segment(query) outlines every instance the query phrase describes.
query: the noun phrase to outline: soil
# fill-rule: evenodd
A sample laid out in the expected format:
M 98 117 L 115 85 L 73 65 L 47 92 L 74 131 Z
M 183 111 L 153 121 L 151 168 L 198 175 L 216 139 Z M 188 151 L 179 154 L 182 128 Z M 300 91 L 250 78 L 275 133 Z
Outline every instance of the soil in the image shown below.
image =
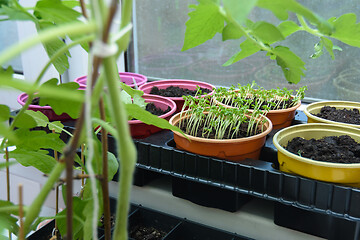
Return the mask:
M 225 134 L 223 139 L 236 139 L 238 138 L 249 137 L 247 134 L 248 123 L 242 123 L 240 126 L 240 130 L 239 130 L 237 135 L 232 138 L 231 138 L 232 134 L 232 130 L 228 128 L 228 129 L 225 130 Z M 202 125 L 198 130 L 195 137 L 202 137 L 203 127 Z M 184 132 L 186 132 L 185 126 L 187 125 L 187 121 L 186 119 L 182 122 L 184 123 L 180 129 Z M 209 137 L 207 138 L 211 139 L 215 139 L 215 137 L 214 133 L 210 133 Z M 257 133 L 255 135 L 259 134 L 262 132 L 260 128 L 257 131 Z M 227 137 L 229 133 L 230 131 L 230 138 Z M 252 136 L 254 136 L 253 135 L 249 135 Z
M 283 101 L 283 103 L 276 107 L 271 105 L 270 110 L 288 109 L 291 105 L 292 106 L 293 102 L 290 98 L 289 100 Z M 254 109 L 256 101 L 256 99 L 254 99 L 251 104 L 250 102 L 250 108 L 248 109 Z M 267 106 L 269 103 L 268 101 L 264 101 L 261 105 L 261 109 L 263 109 L 263 106 Z M 226 104 L 226 105 L 234 107 L 237 104 L 234 102 L 230 102 Z M 279 101 L 270 101 L 276 104 Z M 226 99 L 222 100 L 222 103 L 225 104 L 225 100 Z
M 317 140 L 313 139 L 307 140 L 297 137 L 288 142 L 288 145 L 284 148 L 297 155 L 319 161 L 337 163 L 360 163 L 360 144 L 358 143 L 351 137 L 346 135 L 340 136 L 333 136 L 325 137 L 321 139 Z
M 113 228 L 115 225 L 115 215 L 113 214 L 111 214 L 110 219 L 110 228 Z M 104 229 L 105 228 L 104 221 L 104 214 L 103 214 L 100 219 L 100 220 L 101 225 L 98 227 Z
M 171 111 L 171 108 L 169 107 L 165 110 L 160 109 L 162 108 L 158 108 L 152 103 L 148 103 L 146 106 L 146 111 L 147 111 L 155 115 L 160 116 L 167 113 L 167 112 Z
M 166 232 L 163 231 L 150 226 L 151 227 L 143 226 L 136 226 L 132 228 L 131 227 L 129 234 L 130 237 L 136 240 L 159 240 L 163 239 L 166 235 Z
M 166 97 L 180 97 L 188 95 L 195 96 L 198 90 L 191 90 L 173 86 L 171 86 L 165 89 L 159 89 L 159 88 L 155 86 L 151 88 L 150 94 L 163 96 Z M 202 94 L 206 94 L 211 92 L 212 90 L 204 88 L 200 88 Z
M 32 102 L 31 100 L 31 105 L 40 105 L 40 98 L 39 97 L 34 97 L 36 98 L 33 98 Z
M 360 116 L 359 109 L 337 109 L 334 107 L 329 106 L 325 106 L 321 108 L 320 113 L 314 115 L 316 116 L 325 119 L 333 121 L 351 124 L 355 124 L 360 125 Z

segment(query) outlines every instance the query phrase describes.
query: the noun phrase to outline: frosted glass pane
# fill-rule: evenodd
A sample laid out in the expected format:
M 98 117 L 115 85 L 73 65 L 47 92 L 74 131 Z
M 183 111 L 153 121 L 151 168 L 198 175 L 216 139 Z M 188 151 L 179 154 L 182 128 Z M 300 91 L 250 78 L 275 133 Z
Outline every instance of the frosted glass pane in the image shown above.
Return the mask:
M 18 41 L 17 26 L 15 22 L 5 21 L 1 22 L 0 20 L 0 52 L 1 52 L 5 49 Z M 20 57 L 17 57 L 6 64 L 5 66 L 11 65 L 14 69 L 14 70 L 18 72 L 22 72 L 22 66 L 21 62 Z
M 265 88 L 282 87 L 296 89 L 300 86 L 306 85 L 310 88 L 306 96 L 315 98 L 328 99 L 343 99 L 360 101 L 360 80 L 357 69 L 360 69 L 360 49 L 348 47 L 341 43 L 334 41 L 335 44 L 343 48 L 343 52 L 335 52 L 336 59 L 332 60 L 327 52 L 316 60 L 309 57 L 313 52 L 313 46 L 320 40 L 304 32 L 295 33 L 283 44 L 288 46 L 306 62 L 307 71 L 306 76 L 299 85 L 291 85 L 287 83 L 280 69 L 275 62 L 268 59 L 263 52 L 236 63 L 228 67 L 222 67 L 223 63 L 239 50 L 240 41 L 234 40 L 222 42 L 220 33 L 205 44 L 181 53 L 185 30 L 185 23 L 188 18 L 188 5 L 197 2 L 189 0 L 136 0 L 135 5 L 136 18 L 135 23 L 134 48 L 135 60 L 131 69 L 151 77 L 192 79 L 206 81 L 218 85 L 228 86 L 239 83 L 244 84 L 254 81 Z M 356 0 L 342 1 L 335 0 L 321 1 L 300 1 L 308 7 L 319 13 L 322 17 L 327 18 L 349 12 L 354 12 L 360 17 L 360 6 Z M 278 20 L 269 12 L 264 10 L 258 10 L 250 15 L 253 20 L 266 19 L 276 24 Z M 294 16 L 290 17 L 295 20 Z

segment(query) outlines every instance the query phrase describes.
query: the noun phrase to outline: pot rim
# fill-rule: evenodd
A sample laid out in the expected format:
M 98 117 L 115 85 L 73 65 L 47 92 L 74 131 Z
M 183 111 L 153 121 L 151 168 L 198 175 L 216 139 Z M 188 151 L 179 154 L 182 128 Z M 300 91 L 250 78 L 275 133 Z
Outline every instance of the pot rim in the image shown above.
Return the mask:
M 263 115 L 262 118 L 265 118 L 267 121 L 267 129 L 263 132 L 259 134 L 248 137 L 239 138 L 233 139 L 210 139 L 192 136 L 185 133 L 183 134 L 191 141 L 203 142 L 214 143 L 219 143 L 224 144 L 228 143 L 237 142 L 249 141 L 264 137 L 270 133 L 273 127 L 273 125 L 269 118 Z M 170 125 L 176 126 L 176 124 L 179 120 L 180 116 L 181 112 L 178 113 L 174 115 L 173 115 L 169 121 Z M 180 137 L 184 137 L 181 133 L 174 131 L 172 132 Z M 177 119 L 175 118 L 179 118 L 179 119 Z
M 342 101 L 338 100 L 340 101 L 325 101 L 315 102 L 310 104 L 306 106 L 304 110 L 304 114 L 309 118 L 316 120 L 316 121 L 330 124 L 334 124 L 344 126 L 356 128 L 360 128 L 360 125 L 345 123 L 333 121 L 318 117 L 312 114 L 312 111 L 315 110 L 319 109 L 325 106 L 338 107 L 350 109 L 348 108 L 356 108 L 360 110 L 360 104 L 359 102 L 349 101 Z
M 211 87 L 212 91 L 210 93 L 202 95 L 200 96 L 212 95 L 215 91 L 215 86 L 209 83 L 200 81 L 183 79 L 164 79 L 166 80 L 161 80 L 148 82 L 144 84 L 139 87 L 139 90 L 144 91 L 144 89 L 148 89 L 148 87 L 153 87 L 158 85 L 158 84 L 162 85 L 164 84 L 177 83 L 175 82 L 181 83 L 190 84 L 194 86 L 199 85 L 199 82 L 201 85 L 205 85 L 208 87 L 204 87 L 210 89 Z M 165 97 L 176 101 L 180 101 L 185 100 L 181 97 Z M 148 93 L 148 94 L 153 95 L 155 94 L 152 94 Z
M 134 77 L 139 77 L 137 78 L 141 80 L 139 81 L 138 83 L 137 81 L 138 87 L 140 83 L 141 85 L 147 82 L 147 80 L 148 80 L 146 76 L 141 74 L 129 72 L 119 72 L 119 76 L 121 79 L 122 75 L 124 77 L 129 77 L 133 76 Z M 87 75 L 83 75 L 85 76 L 81 76 L 75 79 L 74 82 L 78 83 L 80 87 L 85 87 L 88 85 L 81 82 L 83 81 L 84 79 L 86 83 L 87 77 Z M 128 85 L 128 86 L 133 87 L 135 87 L 136 86 L 133 83 Z
M 335 163 L 325 162 L 314 160 L 300 156 L 290 152 L 280 145 L 278 138 L 279 138 L 279 135 L 289 132 L 291 132 L 295 129 L 300 128 L 304 128 L 305 131 L 319 130 L 323 129 L 327 129 L 335 131 L 344 131 L 344 135 L 350 134 L 355 131 L 360 137 L 360 129 L 356 129 L 352 127 L 336 125 L 337 124 L 314 123 L 310 123 L 306 124 L 301 124 L 285 128 L 279 131 L 274 135 L 273 139 L 273 143 L 276 149 L 288 157 L 290 157 L 295 160 L 305 163 L 323 167 L 342 168 L 346 169 L 349 168 L 360 168 L 360 163 Z M 328 135 L 331 136 L 333 135 Z
M 25 104 L 26 99 L 27 101 L 28 95 L 27 93 L 26 93 L 21 93 L 17 98 L 17 102 L 22 106 L 26 105 Z M 36 110 L 40 109 L 45 110 L 43 109 L 52 110 L 52 107 L 51 106 L 47 106 L 33 105 L 31 104 L 28 106 L 34 109 L 38 109 Z

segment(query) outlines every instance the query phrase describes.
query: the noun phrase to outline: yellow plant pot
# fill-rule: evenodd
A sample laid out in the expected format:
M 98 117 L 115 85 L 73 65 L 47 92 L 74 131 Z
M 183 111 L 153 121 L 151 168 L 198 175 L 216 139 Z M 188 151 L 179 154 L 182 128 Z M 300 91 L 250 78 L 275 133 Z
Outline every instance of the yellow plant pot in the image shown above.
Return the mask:
M 305 158 L 287 151 L 284 147 L 288 144 L 289 141 L 296 137 L 301 137 L 308 140 L 312 138 L 319 139 L 328 136 L 335 136 L 348 135 L 353 138 L 356 142 L 360 143 L 360 129 L 338 125 L 330 124 L 313 123 L 311 124 L 305 124 L 297 125 L 281 130 L 274 135 L 273 142 L 278 151 L 278 161 L 280 166 L 280 170 L 285 172 L 294 173 L 306 177 L 322 181 L 330 182 L 360 187 L 360 163 L 348 164 L 336 163 L 332 163 L 312 160 L 308 158 Z
M 323 123 L 334 124 L 351 127 L 360 128 L 360 125 L 344 123 L 332 121 L 322 118 L 318 117 L 314 115 L 320 113 L 321 108 L 325 106 L 329 106 L 334 107 L 337 109 L 353 109 L 355 108 L 360 110 L 360 103 L 358 102 L 342 101 L 320 101 L 322 102 L 317 102 L 310 104 L 305 108 L 304 112 L 308 118 L 308 123 Z

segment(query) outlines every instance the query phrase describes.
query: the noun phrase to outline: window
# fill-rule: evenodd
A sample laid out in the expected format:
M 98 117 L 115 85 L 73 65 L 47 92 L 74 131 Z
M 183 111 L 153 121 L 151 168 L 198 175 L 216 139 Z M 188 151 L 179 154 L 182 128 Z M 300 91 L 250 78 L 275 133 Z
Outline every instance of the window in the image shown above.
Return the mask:
M 134 34 L 133 57 L 129 63 L 129 70 L 143 74 L 149 77 L 173 79 L 177 78 L 199 80 L 209 82 L 217 85 L 228 86 L 239 83 L 244 84 L 249 83 L 254 80 L 261 86 L 266 88 L 281 87 L 296 89 L 304 85 L 308 85 L 307 97 L 323 99 L 336 99 L 360 101 L 360 87 L 358 74 L 360 70 L 360 50 L 335 41 L 334 44 L 340 46 L 344 51 L 335 53 L 336 60 L 332 60 L 328 53 L 325 53 L 317 59 L 310 59 L 310 55 L 314 52 L 313 46 L 318 42 L 317 38 L 304 32 L 298 32 L 290 36 L 283 45 L 288 46 L 306 62 L 306 77 L 297 85 L 288 84 L 283 76 L 281 69 L 263 53 L 256 54 L 227 67 L 222 67 L 223 63 L 239 50 L 240 40 L 222 42 L 221 35 L 217 34 L 214 38 L 202 45 L 181 53 L 185 30 L 185 23 L 188 18 L 188 5 L 197 2 L 193 0 L 184 1 L 180 0 L 136 0 L 134 10 L 134 23 L 135 27 Z M 360 5 L 354 0 L 344 2 L 335 0 L 321 1 L 302 0 L 303 4 L 318 13 L 326 19 L 333 16 L 339 16 L 345 13 L 352 12 L 360 16 Z M 250 15 L 253 20 L 260 20 L 265 18 L 275 24 L 277 20 L 269 11 L 258 9 Z
M 13 44 L 18 41 L 18 35 L 16 22 L 12 21 L 0 21 L 0 33 L 1 31 L 0 38 L 0 52 L 2 51 Z M 20 57 L 19 57 L 9 62 L 7 66 L 11 65 L 13 67 L 14 71 L 18 73 L 22 73 L 23 70 L 21 61 Z

